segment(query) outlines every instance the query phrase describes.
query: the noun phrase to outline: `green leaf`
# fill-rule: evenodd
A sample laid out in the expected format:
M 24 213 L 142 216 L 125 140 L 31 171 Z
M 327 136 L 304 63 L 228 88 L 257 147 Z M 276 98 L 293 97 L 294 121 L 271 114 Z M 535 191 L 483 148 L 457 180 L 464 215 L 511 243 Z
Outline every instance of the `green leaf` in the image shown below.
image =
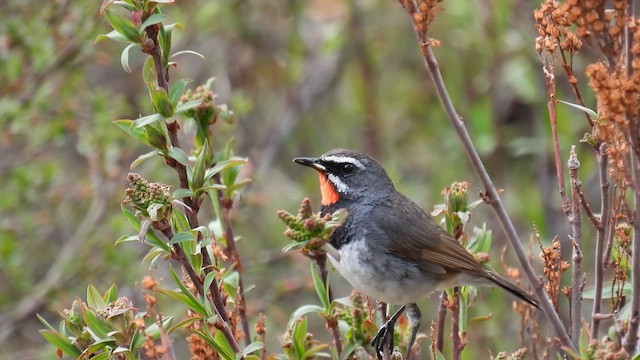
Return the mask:
M 146 132 L 147 138 L 147 141 L 145 142 L 159 150 L 163 151 L 163 153 L 168 151 L 167 140 L 167 136 L 163 131 L 159 130 L 153 125 L 147 125 L 143 127 Z M 162 127 L 164 124 L 164 122 L 160 122 L 156 124 L 158 124 Z
M 195 322 L 200 320 L 200 318 L 196 317 L 190 317 L 174 325 L 167 329 L 167 333 L 170 334 L 175 331 L 183 328 Z
M 214 271 L 210 271 L 206 276 L 203 284 L 203 288 L 207 291 L 209 290 L 213 282 L 215 281 L 217 273 Z
M 126 119 L 114 120 L 113 123 L 126 133 L 138 140 L 142 142 L 147 143 L 147 138 L 146 133 L 143 129 L 133 128 L 132 127 L 135 121 Z
M 294 344 L 294 348 L 298 359 L 304 359 L 305 348 L 307 331 L 307 322 L 306 318 L 302 318 L 296 322 L 293 330 L 292 339 Z
M 315 264 L 316 263 L 311 263 L 311 272 L 314 285 L 317 294 L 325 311 L 329 311 L 330 302 L 329 295 L 327 290 L 328 284 L 324 284 Z M 328 283 L 328 278 L 327 281 Z
M 172 38 L 172 32 L 174 28 L 181 28 L 181 25 L 179 23 L 175 23 L 164 26 L 160 28 L 160 32 L 158 38 L 160 47 L 161 47 L 163 58 L 164 63 L 167 64 L 169 59 L 169 55 L 171 50 Z
M 133 122 L 132 126 L 135 128 L 141 128 L 145 126 L 145 125 L 149 125 L 154 123 L 164 118 L 161 114 L 150 114 L 152 115 L 145 116 L 137 119 Z M 145 137 L 145 143 L 147 139 Z
M 42 324 L 46 326 L 49 330 L 53 331 L 57 331 L 54 327 L 47 322 L 43 317 L 36 313 L 37 318 L 39 319 Z
M 160 337 L 161 333 L 159 325 L 159 321 L 156 322 L 145 329 L 145 333 L 147 336 L 151 336 L 152 339 L 157 339 Z M 173 319 L 173 315 L 168 317 L 163 317 L 162 322 L 162 329 L 166 330 L 169 329 Z
M 183 295 L 187 297 L 192 305 L 188 306 L 193 310 L 202 315 L 206 315 L 206 311 L 201 303 L 196 298 L 184 285 L 180 280 L 175 272 L 172 265 L 170 265 L 170 272 L 173 279 L 180 289 Z
M 205 141 L 199 153 L 194 166 L 190 186 L 190 188 L 194 193 L 204 185 L 205 179 L 205 169 L 207 165 L 207 160 L 209 156 L 209 152 L 208 141 Z
M 88 306 L 94 309 L 102 309 L 107 307 L 108 303 L 104 299 L 100 293 L 93 285 L 89 284 L 87 288 L 87 302 Z
M 131 43 L 122 51 L 121 56 L 121 65 L 125 71 L 125 72 L 130 73 L 132 71 L 129 64 L 129 51 L 134 47 L 139 45 L 135 43 Z
M 591 116 L 596 122 L 599 118 L 597 113 L 593 110 L 588 108 L 581 105 L 568 102 L 561 100 L 555 100 L 558 102 L 569 106 L 584 112 Z
M 120 244 L 120 243 L 129 242 L 140 241 L 139 236 L 137 235 L 124 235 L 120 237 L 115 241 L 114 246 L 116 246 Z
M 153 151 L 143 154 L 137 157 L 130 165 L 130 170 L 134 169 L 142 163 L 160 153 L 158 150 L 153 150 Z
M 202 103 L 202 99 L 198 99 L 200 100 L 194 100 L 183 103 L 177 106 L 175 113 L 178 114 L 182 113 L 186 111 L 194 108 L 198 106 Z
M 173 193 L 173 197 L 177 199 L 179 199 L 193 196 L 193 192 L 189 189 L 178 189 Z
M 147 83 L 151 83 L 156 80 L 155 79 L 155 65 L 152 57 L 151 56 L 147 56 L 143 65 L 142 72 L 142 77 L 144 82 Z
M 92 357 L 91 356 L 91 360 L 111 360 L 111 354 L 108 352 L 102 352 Z M 83 360 L 81 359 L 76 359 L 79 360 Z
M 173 116 L 174 110 L 169 100 L 167 92 L 164 88 L 160 87 L 156 87 L 154 83 L 149 83 L 149 89 L 151 98 L 155 111 L 161 115 L 166 118 Z
M 185 166 L 189 166 L 189 160 L 187 155 L 181 148 L 173 146 L 169 148 L 167 155 L 175 160 L 179 163 Z
M 169 246 L 154 233 L 154 231 L 147 231 L 145 239 L 145 243 L 159 248 L 167 251 L 172 252 Z M 134 228 L 135 230 L 140 231 L 141 225 L 141 220 L 123 204 L 121 204 L 121 211 L 125 217 Z
M 170 102 L 175 108 L 178 104 L 178 102 L 185 91 L 187 85 L 193 81 L 190 79 L 179 79 L 171 85 L 169 93 Z
M 111 11 L 107 10 L 106 15 L 109 22 L 114 29 L 128 40 L 135 43 L 142 44 L 142 37 L 139 31 L 129 19 L 122 15 L 118 13 Z
M 265 345 L 260 342 L 254 342 L 250 344 L 242 351 L 242 355 L 244 356 L 247 356 L 254 352 L 263 348 L 264 346 Z
M 442 353 L 438 350 L 435 350 L 435 359 L 432 360 L 446 360 L 446 359 Z
M 158 288 L 158 293 L 162 294 L 185 305 L 190 309 L 206 318 L 206 311 L 202 305 L 196 300 L 194 300 L 193 296 L 188 296 L 181 292 L 166 289 Z
M 120 42 L 129 42 L 129 40 L 117 31 L 116 30 L 112 30 L 112 31 L 106 34 L 102 34 L 97 36 L 95 40 L 95 44 L 105 39 L 109 39 Z
M 222 331 L 217 331 L 214 335 L 214 339 L 219 345 L 223 351 L 222 352 L 223 358 L 227 358 L 230 360 L 236 360 L 235 354 L 232 348 L 227 339 Z
M 165 21 L 170 18 L 165 14 L 157 13 L 152 15 L 145 20 L 140 27 L 140 31 L 142 31 L 148 27 L 149 26 L 156 24 L 161 23 Z
M 492 231 L 488 230 L 485 223 L 482 228 L 474 227 L 473 232 L 474 236 L 471 243 L 467 247 L 468 250 L 473 253 L 488 253 L 490 250 L 492 242 Z
M 103 295 L 103 298 L 106 303 L 110 303 L 116 301 L 118 297 L 118 292 L 116 284 L 112 284 Z
M 81 356 L 81 351 L 77 347 L 73 345 L 67 337 L 63 335 L 56 331 L 50 330 L 39 330 L 40 335 L 47 341 L 59 349 L 64 353 L 74 358 Z
M 233 351 L 229 352 L 226 346 L 218 341 L 217 336 L 214 338 L 203 332 L 198 330 L 193 330 L 193 332 L 202 338 L 209 345 L 214 348 L 223 359 L 228 360 L 236 360 L 235 356 Z M 221 334 L 224 336 L 221 331 L 218 331 L 216 335 Z M 227 345 L 228 343 L 225 338 L 224 340 Z M 207 329 L 206 325 L 204 329 Z
M 191 232 L 181 232 L 179 233 L 174 235 L 169 242 L 169 245 L 173 245 L 179 243 L 190 241 L 195 241 L 196 239 Z
M 171 55 L 169 58 L 173 58 L 177 56 L 185 54 L 189 54 L 197 56 L 201 58 L 201 59 L 205 59 L 205 56 L 195 51 L 189 50 L 182 50 L 184 51 L 179 51 Z
M 115 341 L 116 340 L 108 338 L 110 339 L 104 339 L 97 341 L 86 348 L 82 353 L 82 355 L 76 360 L 83 360 L 89 358 L 89 357 L 93 360 L 95 357 L 92 355 L 95 353 L 109 345 L 115 345 Z M 108 352 L 102 352 L 108 355 L 110 353 Z
M 214 185 L 205 186 L 200 188 L 196 190 L 195 194 L 194 194 L 196 198 L 200 196 L 201 194 L 210 190 L 225 190 L 227 186 L 218 184 L 212 184 Z
M 171 254 L 167 251 L 156 247 L 153 247 L 149 249 L 149 250 L 142 260 L 143 264 L 148 262 L 150 268 L 154 267 L 159 257 L 165 254 Z
M 101 318 L 95 313 L 93 309 L 89 308 L 85 308 L 82 313 L 82 317 L 84 321 L 87 326 L 91 331 L 93 336 L 96 337 L 95 341 L 103 340 L 108 337 L 108 333 L 109 333 L 113 330 L 106 321 Z
M 205 181 L 211 178 L 215 175 L 229 168 L 233 167 L 247 164 L 247 159 L 237 158 L 231 158 L 233 159 L 224 160 L 219 162 L 214 166 L 205 172 Z
M 316 305 L 308 304 L 310 305 L 304 305 L 294 311 L 292 314 L 288 324 L 288 327 L 292 327 L 294 323 L 304 316 L 310 313 L 319 313 L 324 311 L 323 307 Z

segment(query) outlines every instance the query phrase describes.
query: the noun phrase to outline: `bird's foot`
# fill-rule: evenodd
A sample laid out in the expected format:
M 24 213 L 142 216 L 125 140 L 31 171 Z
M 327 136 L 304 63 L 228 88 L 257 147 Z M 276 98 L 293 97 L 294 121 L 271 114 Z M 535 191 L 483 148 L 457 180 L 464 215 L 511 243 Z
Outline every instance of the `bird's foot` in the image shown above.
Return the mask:
M 394 337 L 393 339 L 395 321 L 390 321 L 396 319 L 391 319 L 381 326 L 371 343 L 375 350 L 378 358 L 378 359 L 382 360 L 383 356 L 385 344 L 389 344 L 390 351 L 393 351 L 394 345 Z

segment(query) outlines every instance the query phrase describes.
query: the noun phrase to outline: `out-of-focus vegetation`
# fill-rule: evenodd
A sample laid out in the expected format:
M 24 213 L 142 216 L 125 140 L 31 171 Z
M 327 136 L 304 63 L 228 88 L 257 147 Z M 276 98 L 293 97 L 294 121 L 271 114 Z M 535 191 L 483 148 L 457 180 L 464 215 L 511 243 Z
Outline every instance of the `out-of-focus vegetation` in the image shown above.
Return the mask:
M 423 66 L 410 23 L 398 2 L 388 0 L 230 1 L 178 1 L 170 16 L 185 26 L 174 34 L 174 48 L 197 50 L 206 60 L 184 54 L 172 76 L 192 78 L 199 85 L 212 76 L 219 103 L 228 103 L 238 117 L 235 124 L 220 123 L 216 131 L 235 139 L 237 152 L 249 158 L 251 164 L 244 175 L 254 182 L 244 191 L 232 215 L 244 263 L 249 317 L 254 323 L 260 313 L 266 314 L 268 349 L 277 349 L 291 312 L 303 304 L 316 301 L 305 258 L 280 251 L 287 242 L 275 210 L 296 208 L 303 196 L 319 197 L 315 177 L 291 164 L 294 156 L 319 154 L 336 147 L 356 148 L 378 157 L 402 191 L 427 209 L 440 200 L 439 191 L 454 180 L 469 180 L 471 189 L 481 190 L 442 111 Z M 140 261 L 145 249 L 131 244 L 114 247 L 114 240 L 131 230 L 120 212 L 129 164 L 149 148 L 134 144 L 111 121 L 122 118 L 134 119 L 151 111 L 143 82 L 139 81 L 143 54 L 130 52 L 131 74 L 124 73 L 119 62 L 120 44 L 107 42 L 94 43 L 95 36 L 109 31 L 95 1 L 76 0 L 36 1 L 6 0 L 0 6 L 0 239 L 0 358 L 53 358 L 53 351 L 38 334 L 37 312 L 49 320 L 83 294 L 89 282 L 104 290 L 115 282 L 120 292 L 141 303 L 140 280 L 150 271 Z M 544 243 L 555 233 L 566 239 L 566 222 L 562 215 L 550 152 L 544 83 L 534 45 L 533 1 L 512 0 L 480 1 L 448 0 L 429 34 L 443 42 L 436 52 L 450 92 L 498 186 L 505 189 L 506 204 L 526 240 L 534 223 L 540 227 Z M 496 291 L 482 290 L 474 316 L 493 314 L 492 319 L 468 330 L 469 344 L 462 355 L 470 359 L 520 348 L 519 321 L 510 310 L 511 299 Z M 581 112 L 560 107 L 560 144 L 575 144 L 585 130 Z M 494 266 L 500 269 L 501 232 L 488 208 L 480 206 L 472 223 L 486 221 L 494 230 Z M 163 170 L 161 159 L 152 159 L 136 170 L 155 180 L 177 185 L 174 175 Z M 434 296 L 421 304 L 426 318 L 437 311 L 437 300 Z M 325 336 L 323 319 L 309 318 L 319 337 Z M 584 159 L 582 171 L 588 184 L 595 165 Z M 340 278 L 338 292 L 345 296 L 350 290 Z M 585 249 L 585 263 L 590 260 L 590 249 Z M 506 261 L 515 266 L 507 249 Z M 168 272 L 156 275 L 171 280 Z

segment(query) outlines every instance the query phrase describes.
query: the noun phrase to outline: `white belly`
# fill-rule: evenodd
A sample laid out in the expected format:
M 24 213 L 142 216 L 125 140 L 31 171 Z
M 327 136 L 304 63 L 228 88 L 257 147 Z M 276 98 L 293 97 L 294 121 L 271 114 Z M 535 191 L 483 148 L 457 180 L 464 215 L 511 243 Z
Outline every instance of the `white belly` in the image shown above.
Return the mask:
M 376 300 L 392 304 L 400 304 L 415 303 L 423 296 L 435 290 L 437 286 L 434 280 L 427 277 L 413 264 L 405 260 L 378 252 L 373 252 L 366 247 L 363 239 L 358 239 L 342 246 L 338 251 L 340 256 L 339 260 L 329 255 L 329 259 L 340 273 L 352 286 L 366 295 Z

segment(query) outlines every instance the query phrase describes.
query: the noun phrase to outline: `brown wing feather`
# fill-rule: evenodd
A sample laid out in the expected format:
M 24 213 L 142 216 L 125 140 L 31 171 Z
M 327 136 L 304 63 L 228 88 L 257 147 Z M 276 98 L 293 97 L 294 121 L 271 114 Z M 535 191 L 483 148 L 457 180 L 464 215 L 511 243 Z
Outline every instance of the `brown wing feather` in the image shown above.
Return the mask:
M 388 251 L 395 256 L 410 259 L 418 263 L 423 270 L 442 275 L 463 272 L 467 272 L 486 277 L 486 273 L 471 254 L 434 222 L 432 218 L 413 202 L 406 198 L 403 202 L 401 196 L 380 207 L 375 211 L 378 215 L 376 220 L 386 225 L 380 229 L 386 232 L 387 237 L 396 239 L 388 244 Z M 394 216 L 386 216 L 393 211 Z M 390 232 L 395 230 L 395 234 Z

